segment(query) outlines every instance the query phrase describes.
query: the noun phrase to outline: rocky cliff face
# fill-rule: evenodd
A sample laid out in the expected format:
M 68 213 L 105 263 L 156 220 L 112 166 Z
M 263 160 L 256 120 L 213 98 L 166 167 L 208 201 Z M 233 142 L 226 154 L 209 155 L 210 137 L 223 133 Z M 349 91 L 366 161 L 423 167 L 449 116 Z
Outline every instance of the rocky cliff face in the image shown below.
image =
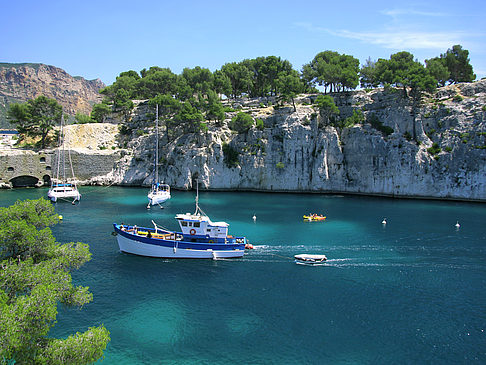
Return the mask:
M 55 67 L 42 64 L 16 64 L 0 63 L 0 127 L 7 127 L 6 116 L 6 112 L 10 103 L 14 103 L 25 102 L 30 99 L 33 99 L 41 95 L 54 99 L 64 108 L 64 112 L 73 116 L 78 112 L 85 114 L 89 114 L 93 104 L 101 102 L 101 97 L 98 91 L 105 86 L 99 79 L 89 81 L 79 77 L 73 77 L 60 68 Z
M 254 128 L 245 134 L 236 134 L 228 129 L 225 122 L 222 126 L 210 124 L 208 133 L 183 135 L 167 144 L 165 135 L 161 135 L 160 178 L 175 188 L 186 189 L 193 188 L 196 177 L 203 189 L 239 189 L 275 191 L 339 192 L 396 196 L 486 200 L 486 80 L 475 83 L 449 86 L 441 89 L 434 95 L 426 98 L 420 106 L 414 108 L 409 98 L 404 98 L 401 90 L 388 90 L 358 91 L 334 96 L 342 117 L 350 116 L 355 109 L 363 110 L 366 120 L 349 128 L 338 128 L 329 124 L 309 105 L 311 96 L 300 98 L 297 109 L 265 107 L 266 100 L 240 101 L 244 109 L 255 117 L 264 121 L 265 127 L 262 131 Z M 142 103 L 134 109 L 131 124 L 134 133 L 125 140 L 127 150 L 108 179 L 121 184 L 148 185 L 153 177 L 153 153 L 154 139 L 152 122 L 145 118 L 148 106 Z M 226 166 L 222 143 L 228 143 L 238 154 L 238 166 L 233 168 Z M 393 132 L 387 136 L 383 126 L 392 128 Z
M 315 95 L 303 96 L 298 99 L 296 112 L 290 107 L 275 108 L 276 102 L 270 99 L 233 101 L 227 102 L 247 112 L 264 123 L 264 129 L 254 127 L 244 134 L 237 134 L 228 129 L 227 123 L 236 112 L 227 113 L 227 119 L 222 123 L 211 122 L 207 133 L 183 134 L 168 143 L 164 127 L 160 128 L 159 178 L 177 189 L 193 189 L 198 178 L 201 189 L 216 189 L 370 194 L 400 197 L 421 197 L 486 201 L 486 80 L 473 83 L 448 86 L 425 98 L 420 106 L 413 105 L 410 99 L 403 96 L 402 90 L 388 90 L 358 91 L 333 95 L 343 118 L 350 116 L 358 109 L 363 112 L 364 120 L 348 128 L 339 128 L 330 123 L 313 109 L 311 100 Z M 111 123 L 67 126 L 68 142 L 76 154 L 74 169 L 83 184 L 149 185 L 153 178 L 155 141 L 153 111 L 146 102 L 138 101 L 130 116 L 114 113 L 107 120 Z M 228 167 L 223 147 L 226 143 L 237 154 L 237 167 Z

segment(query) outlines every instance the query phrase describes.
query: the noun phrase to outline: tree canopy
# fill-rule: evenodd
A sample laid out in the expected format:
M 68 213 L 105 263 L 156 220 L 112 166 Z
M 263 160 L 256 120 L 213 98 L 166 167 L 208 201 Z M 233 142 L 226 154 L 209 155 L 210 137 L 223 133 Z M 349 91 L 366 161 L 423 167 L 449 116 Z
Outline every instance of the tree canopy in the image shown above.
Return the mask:
M 40 138 L 39 145 L 41 149 L 46 147 L 48 134 L 52 130 L 54 126 L 60 124 L 62 113 L 62 106 L 58 104 L 56 100 L 47 98 L 47 97 L 41 95 L 35 99 L 30 100 L 25 103 L 16 103 L 10 104 L 7 113 L 9 119 L 16 127 L 19 133 L 25 136 L 29 136 L 35 138 Z
M 440 58 L 444 60 L 445 65 L 450 73 L 449 79 L 448 81 L 452 83 L 467 82 L 473 81 L 476 77 L 470 64 L 469 55 L 469 51 L 464 49 L 463 49 L 461 45 L 454 45 L 451 50 L 449 48 L 445 54 L 441 54 Z
M 316 84 L 324 87 L 324 91 L 337 92 L 350 89 L 355 89 L 359 83 L 359 60 L 349 55 L 342 54 L 332 51 L 325 51 L 317 54 L 311 62 L 303 66 L 302 74 L 305 81 L 312 85 Z
M 416 101 L 423 91 L 431 91 L 437 86 L 453 82 L 472 81 L 475 77 L 468 59 L 469 52 L 456 44 L 444 54 L 426 61 L 426 67 L 415 59 L 411 53 L 404 51 L 392 54 L 389 59 L 367 59 L 360 69 L 359 60 L 352 56 L 328 50 L 320 52 L 308 63 L 303 65 L 301 72 L 294 69 L 289 61 L 276 56 L 264 56 L 237 62 L 228 62 L 214 72 L 202 67 L 186 68 L 179 74 L 175 74 L 168 68 L 153 66 L 138 72 L 131 70 L 120 73 L 115 82 L 101 91 L 105 96 L 103 103 L 126 112 L 128 122 L 128 112 L 133 106 L 132 100 L 154 100 L 163 96 L 160 114 L 163 118 L 168 132 L 170 127 L 183 127 L 178 130 L 189 130 L 202 131 L 206 129 L 203 120 L 220 122 L 225 119 L 224 109 L 221 103 L 221 98 L 256 97 L 277 96 L 281 102 L 291 102 L 296 111 L 294 99 L 297 94 L 304 92 L 318 92 L 317 86 L 326 93 L 331 92 L 335 93 L 354 89 L 361 83 L 361 87 L 372 88 L 380 86 L 393 86 L 402 88 L 406 98 L 409 90 Z M 99 121 L 103 120 L 107 107 L 95 107 L 91 117 Z M 11 112 L 22 120 L 23 111 L 19 107 Z M 164 109 L 162 105 L 168 103 L 170 107 Z
M 64 339 L 48 338 L 49 331 L 54 325 L 56 321 L 58 302 L 70 307 L 81 307 L 92 300 L 92 296 L 87 287 L 73 285 L 70 272 L 77 269 L 90 259 L 91 255 L 87 244 L 73 242 L 65 244 L 57 243 L 49 227 L 58 222 L 52 204 L 45 199 L 20 201 L 9 207 L 0 209 L 0 334 L 0 355 L 3 363 L 48 364 L 89 364 L 101 358 L 110 339 L 108 330 L 102 325 L 90 328 L 83 333 L 77 333 Z

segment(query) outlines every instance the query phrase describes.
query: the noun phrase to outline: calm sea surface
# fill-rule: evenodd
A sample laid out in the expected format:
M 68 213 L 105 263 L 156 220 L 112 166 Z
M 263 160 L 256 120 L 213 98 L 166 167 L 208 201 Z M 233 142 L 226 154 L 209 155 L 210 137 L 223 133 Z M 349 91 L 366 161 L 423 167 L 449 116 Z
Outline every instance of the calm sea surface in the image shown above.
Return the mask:
M 455 364 L 486 363 L 486 204 L 298 194 L 224 193 L 200 193 L 200 205 L 213 221 L 225 220 L 230 224 L 230 233 L 246 235 L 256 247 L 241 259 L 225 260 L 172 260 L 145 258 L 119 253 L 115 237 L 111 235 L 113 222 L 151 226 L 151 219 L 168 228 L 176 229 L 175 213 L 193 212 L 195 193 L 174 191 L 172 199 L 161 209 L 157 207 L 147 210 L 146 188 L 81 187 L 81 204 L 56 203 L 56 212 L 65 218 L 52 229 L 59 242 L 81 241 L 90 245 L 92 260 L 72 275 L 76 284 L 90 287 L 95 299 L 81 310 L 59 307 L 58 322 L 50 333 L 59 338 L 104 323 L 112 335 L 102 364 Z M 0 206 L 7 206 L 19 199 L 46 197 L 47 189 L 0 190 Z M 328 261 L 325 266 L 313 267 L 296 265 L 291 257 L 299 253 L 327 254 Z M 308 223 L 301 216 L 310 212 L 323 213 L 329 218 L 324 222 Z M 388 222 L 385 227 L 380 223 L 385 216 Z

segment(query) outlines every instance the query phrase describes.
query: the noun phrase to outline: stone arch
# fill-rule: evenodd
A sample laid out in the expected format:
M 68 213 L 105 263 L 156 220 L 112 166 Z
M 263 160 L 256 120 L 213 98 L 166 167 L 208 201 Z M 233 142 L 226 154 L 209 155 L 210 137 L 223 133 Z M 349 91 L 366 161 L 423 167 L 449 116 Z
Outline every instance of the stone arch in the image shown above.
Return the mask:
M 8 172 L 13 172 L 14 171 L 14 167 L 9 166 L 7 169 Z
M 11 185 L 15 188 L 16 187 L 34 187 L 38 185 L 39 179 L 36 177 L 28 175 L 23 175 L 10 179 L 10 181 Z
M 44 156 L 39 158 L 41 159 L 40 160 L 39 159 L 40 163 L 45 163 L 46 162 L 46 158 Z
M 43 181 L 44 185 L 50 185 L 51 181 L 51 177 L 48 175 L 44 175 L 42 179 L 43 179 Z

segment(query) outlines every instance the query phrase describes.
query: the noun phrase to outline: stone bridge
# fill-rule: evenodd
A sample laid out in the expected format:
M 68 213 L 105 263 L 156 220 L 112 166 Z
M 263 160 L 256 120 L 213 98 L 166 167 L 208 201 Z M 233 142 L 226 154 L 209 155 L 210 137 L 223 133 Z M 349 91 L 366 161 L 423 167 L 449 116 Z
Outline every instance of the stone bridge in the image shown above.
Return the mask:
M 54 152 L 50 151 L 34 152 L 34 151 L 10 149 L 10 150 L 0 150 L 0 187 L 14 187 L 41 186 L 50 184 L 53 168 L 52 163 L 54 160 Z

